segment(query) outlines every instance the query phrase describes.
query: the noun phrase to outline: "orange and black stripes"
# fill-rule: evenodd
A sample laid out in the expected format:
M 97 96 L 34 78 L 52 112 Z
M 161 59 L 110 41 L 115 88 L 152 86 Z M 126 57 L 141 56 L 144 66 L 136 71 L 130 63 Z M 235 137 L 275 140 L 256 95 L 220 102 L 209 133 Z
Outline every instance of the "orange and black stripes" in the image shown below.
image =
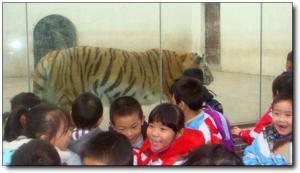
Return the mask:
M 75 47 L 58 51 L 53 51 L 41 58 L 33 74 L 33 80 L 34 92 L 43 99 L 57 104 L 69 110 L 73 100 L 82 92 L 90 92 L 101 98 L 104 104 L 106 99 L 110 102 L 119 96 L 128 95 L 134 96 L 143 104 L 150 104 L 159 101 L 160 95 L 158 91 L 160 86 L 159 82 L 160 74 L 159 66 L 160 62 L 160 53 L 159 49 L 153 49 L 142 52 L 131 52 L 123 50 L 110 48 L 88 47 Z M 163 50 L 163 69 L 164 89 L 164 95 L 169 98 L 169 90 L 167 90 L 175 79 L 181 76 L 184 69 L 193 65 L 196 58 L 194 54 L 182 52 Z

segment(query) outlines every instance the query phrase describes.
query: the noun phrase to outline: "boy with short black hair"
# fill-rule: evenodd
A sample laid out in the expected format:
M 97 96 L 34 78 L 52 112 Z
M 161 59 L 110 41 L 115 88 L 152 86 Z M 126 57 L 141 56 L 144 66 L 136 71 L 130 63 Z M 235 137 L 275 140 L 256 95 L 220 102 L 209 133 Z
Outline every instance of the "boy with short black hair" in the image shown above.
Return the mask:
M 18 148 L 15 152 L 12 157 L 11 165 L 14 166 L 34 166 L 32 165 L 39 166 L 57 166 L 61 164 L 60 156 L 54 147 L 54 146 L 45 141 L 37 139 L 33 139 L 29 142 L 24 144 Z
M 133 150 L 129 141 L 126 136 L 122 134 L 114 132 L 100 132 L 91 138 L 85 145 L 81 155 L 82 160 L 84 165 L 133 165 Z
M 123 134 L 127 137 L 134 148 L 140 148 L 143 143 L 143 142 L 146 137 L 146 132 L 147 124 L 145 121 L 145 117 L 143 114 L 142 108 L 139 102 L 134 98 L 130 96 L 122 96 L 113 101 L 113 102 L 110 107 L 110 130 L 113 130 Z
M 201 81 L 196 79 L 192 77 L 182 77 L 174 83 L 171 89 L 172 93 L 172 103 L 180 107 L 184 113 L 185 119 L 185 126 L 196 129 L 202 131 L 205 139 L 205 143 L 222 143 L 222 138 L 219 132 L 213 119 L 206 113 L 201 109 L 203 104 L 205 100 L 205 89 L 202 84 Z M 202 119 L 202 121 L 199 120 Z
M 72 113 L 71 113 L 73 121 L 76 127 L 77 128 L 73 129 L 71 140 L 69 148 L 74 152 L 78 154 L 80 154 L 81 151 L 83 146 L 89 138 L 90 138 L 97 133 L 101 131 L 102 130 L 98 127 L 101 123 L 103 118 L 103 106 L 101 100 L 96 96 L 90 93 L 86 92 L 79 95 L 75 100 L 72 105 Z
M 231 129 L 230 124 L 227 118 L 222 114 L 203 104 L 205 102 L 207 91 L 205 87 L 203 86 L 201 81 L 195 78 L 183 76 L 174 83 L 171 88 L 172 98 L 172 103 L 177 105 L 183 110 L 185 118 L 185 126 L 191 128 L 200 130 L 203 134 L 205 139 L 205 143 L 223 143 L 228 149 L 232 151 L 234 147 L 233 141 L 230 129 Z
M 205 144 L 192 152 L 187 156 L 186 161 L 184 164 L 186 166 L 242 166 L 244 165 L 242 160 L 238 155 L 233 152 L 228 150 L 224 145 L 218 144 Z
M 223 114 L 223 107 L 221 103 L 213 97 L 217 95 L 216 94 L 210 90 L 203 86 L 207 89 L 205 103 L 215 110 Z M 183 76 L 192 77 L 193 77 L 199 80 L 203 83 L 203 79 L 204 79 L 203 75 L 203 71 L 201 69 L 197 68 L 189 68 L 185 70 L 184 69 Z

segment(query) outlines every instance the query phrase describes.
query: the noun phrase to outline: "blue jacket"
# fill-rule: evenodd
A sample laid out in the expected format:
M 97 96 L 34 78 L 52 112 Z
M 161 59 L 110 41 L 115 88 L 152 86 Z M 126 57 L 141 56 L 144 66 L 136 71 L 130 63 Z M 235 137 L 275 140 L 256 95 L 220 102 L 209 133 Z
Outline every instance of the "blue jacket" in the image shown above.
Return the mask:
M 262 131 L 255 139 L 251 145 L 245 148 L 244 152 L 243 161 L 245 165 L 287 165 L 289 164 L 287 160 L 285 159 L 283 155 L 277 154 L 272 153 L 269 147 L 267 140 L 264 138 L 263 133 Z

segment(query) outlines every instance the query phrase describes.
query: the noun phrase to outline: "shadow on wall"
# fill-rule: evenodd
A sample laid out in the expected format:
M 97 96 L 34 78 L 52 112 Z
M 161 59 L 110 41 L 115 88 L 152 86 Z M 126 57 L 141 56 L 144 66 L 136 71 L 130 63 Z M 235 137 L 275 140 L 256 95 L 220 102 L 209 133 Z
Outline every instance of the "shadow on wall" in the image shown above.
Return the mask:
M 47 54 L 49 52 L 55 50 L 59 50 L 67 48 L 76 46 L 76 32 L 75 27 L 71 21 L 65 17 L 64 16 L 53 14 L 55 15 L 50 15 L 43 18 L 38 22 L 34 29 L 34 65 L 36 66 L 40 58 Z

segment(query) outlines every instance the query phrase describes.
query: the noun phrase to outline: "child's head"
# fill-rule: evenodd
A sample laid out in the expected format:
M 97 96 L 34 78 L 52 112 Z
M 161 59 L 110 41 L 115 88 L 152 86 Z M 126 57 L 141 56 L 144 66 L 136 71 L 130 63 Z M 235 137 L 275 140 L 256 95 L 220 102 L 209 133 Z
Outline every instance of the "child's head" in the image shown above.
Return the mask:
M 110 107 L 110 126 L 116 131 L 125 135 L 129 140 L 132 144 L 134 144 L 139 136 L 143 133 L 141 128 L 144 122 L 144 117 L 142 109 L 140 104 L 135 98 L 128 96 L 124 96 L 118 98 L 114 100 Z
M 232 166 L 243 165 L 243 163 L 240 157 L 233 152 L 229 151 L 226 147 L 221 144 L 205 144 L 196 150 L 192 152 L 187 156 L 187 161 L 183 164 L 187 166 L 190 165 L 196 166 L 197 165 L 203 165 L 209 166 L 216 165 L 220 166 L 225 165 Z
M 280 95 L 282 94 L 278 95 L 273 99 L 272 108 L 272 121 L 273 125 L 278 133 L 281 135 L 285 136 L 291 134 L 292 132 L 293 112 L 293 108 L 292 99 L 290 96 L 286 95 Z
M 94 128 L 101 124 L 101 120 L 102 122 L 103 106 L 101 100 L 96 96 L 90 93 L 85 92 L 79 95 L 75 100 L 72 105 L 72 117 L 75 124 L 77 128 L 88 129 Z
M 207 92 L 207 91 L 203 85 L 202 85 L 201 81 L 196 79 L 192 77 L 188 77 L 184 76 L 179 79 L 173 84 L 171 88 L 171 92 L 173 96 L 172 98 L 172 102 L 177 105 L 182 109 L 185 106 L 194 111 L 199 111 L 197 110 L 201 109 L 202 105 L 206 98 Z
M 133 165 L 133 150 L 129 141 L 125 135 L 115 132 L 101 132 L 91 138 L 85 145 L 81 155 L 84 165 Z
M 183 76 L 186 76 L 193 77 L 199 80 L 203 83 L 203 79 L 204 79 L 203 75 L 203 71 L 201 69 L 197 68 L 189 68 L 185 70 L 184 69 Z
M 288 73 L 284 73 L 276 77 L 273 81 L 272 85 L 272 89 L 273 97 L 274 97 L 279 94 L 287 95 L 292 96 L 293 94 L 293 74 L 289 72 Z
M 4 127 L 4 140 L 9 141 L 11 141 L 15 139 L 19 136 L 23 134 L 26 120 L 26 112 L 30 111 L 31 108 L 36 105 L 41 103 L 41 101 L 37 96 L 32 93 L 28 92 L 22 92 L 14 96 L 11 100 L 11 111 L 7 119 L 6 123 Z
M 70 133 L 69 129 L 70 123 L 70 115 L 62 109 L 56 106 L 47 103 L 43 103 L 34 107 L 28 112 L 27 116 L 27 120 L 25 126 L 25 135 L 30 138 L 35 138 L 44 140 L 57 147 L 62 150 L 67 149 L 69 143 L 70 137 Z
M 60 165 L 61 161 L 58 153 L 54 147 L 50 144 L 44 141 L 36 139 L 34 139 L 29 142 L 25 144 L 24 144 L 16 150 L 12 157 L 11 165 L 20 165 L 25 166 L 36 165 L 45 165 L 43 166 L 50 165 L 54 166 L 56 165 Z
M 287 56 L 286 69 L 288 72 L 292 72 L 293 70 L 293 51 L 289 52 L 289 54 Z
M 19 105 L 26 107 L 24 108 L 30 109 L 34 106 L 42 102 L 40 98 L 33 93 L 29 92 L 22 92 L 18 94 L 12 98 L 10 102 L 11 102 L 11 110 L 12 110 L 18 106 L 21 106 Z
M 182 130 L 184 127 L 184 115 L 181 109 L 175 105 L 167 103 L 163 103 L 155 107 L 151 112 L 149 116 L 148 122 L 149 124 L 147 130 L 147 136 L 149 140 L 151 145 L 151 149 L 155 152 L 159 152 L 169 147 L 174 140 L 182 134 Z

